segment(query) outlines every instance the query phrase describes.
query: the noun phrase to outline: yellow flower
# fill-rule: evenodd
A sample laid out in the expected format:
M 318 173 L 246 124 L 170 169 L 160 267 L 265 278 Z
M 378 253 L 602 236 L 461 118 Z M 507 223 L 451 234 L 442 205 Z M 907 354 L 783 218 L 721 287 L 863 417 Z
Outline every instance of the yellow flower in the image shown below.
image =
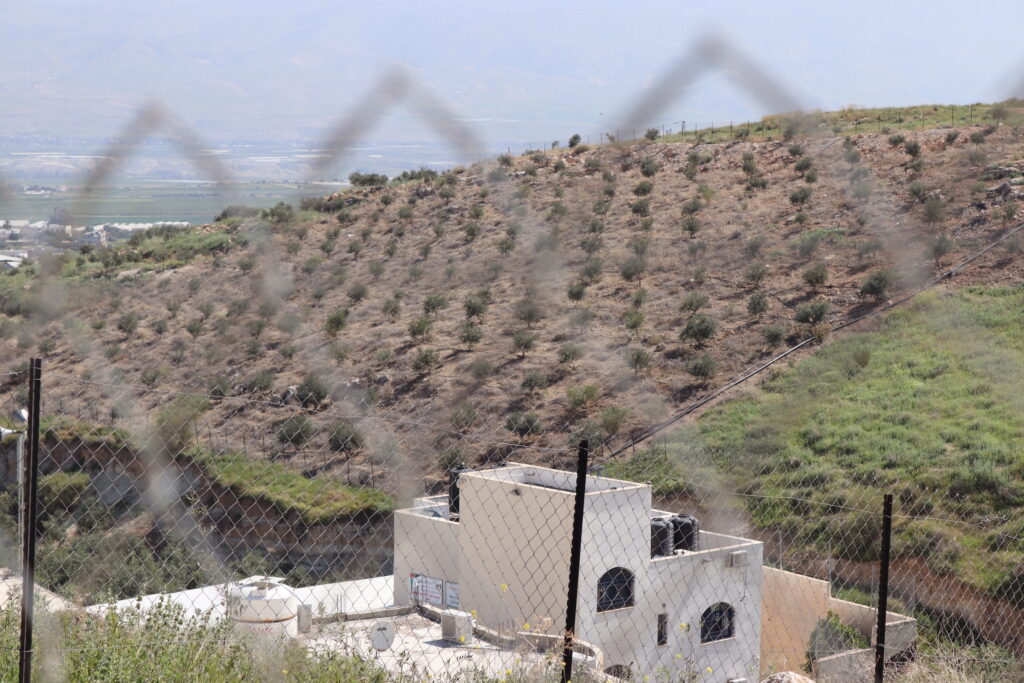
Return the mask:
M 676 658 L 677 660 L 682 658 L 682 655 L 677 653 L 675 656 L 675 660 Z
M 646 682 L 649 681 L 649 677 L 648 675 L 644 675 L 642 680 Z
M 679 625 L 680 629 L 684 631 L 688 631 L 689 629 L 689 624 L 685 622 L 681 622 Z
M 530 624 L 528 623 L 524 623 L 524 627 L 523 625 L 524 630 L 529 630 L 530 628 Z
M 503 583 L 500 587 L 502 592 L 506 592 L 508 589 L 508 585 Z
M 476 610 L 471 610 L 470 612 L 471 616 L 475 619 L 477 617 L 477 613 Z
M 706 670 L 708 674 L 713 673 L 713 671 L 712 667 L 707 667 Z
M 465 638 L 464 636 L 460 636 L 459 638 L 459 642 L 461 643 L 465 643 Z
M 506 676 L 511 676 L 512 674 L 512 670 L 507 668 L 505 672 Z

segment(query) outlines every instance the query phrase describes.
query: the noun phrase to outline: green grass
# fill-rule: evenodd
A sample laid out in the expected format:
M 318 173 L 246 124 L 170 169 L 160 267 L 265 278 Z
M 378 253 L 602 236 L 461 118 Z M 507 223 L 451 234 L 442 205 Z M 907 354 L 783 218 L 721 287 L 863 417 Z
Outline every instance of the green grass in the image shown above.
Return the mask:
M 877 133 L 919 130 L 946 127 L 960 128 L 971 125 L 987 125 L 993 123 L 992 108 L 998 103 L 978 103 L 971 105 L 923 105 L 903 107 L 873 108 L 849 107 L 835 112 L 812 112 L 809 116 L 809 129 L 803 133 L 822 134 L 827 136 L 863 133 Z M 675 133 L 659 139 L 666 142 L 693 142 L 699 139 L 709 142 L 723 142 L 733 140 L 745 134 L 752 140 L 781 139 L 784 135 L 787 122 L 784 116 L 773 115 L 764 117 L 759 121 L 716 121 L 713 129 L 708 121 L 688 122 L 689 130 L 684 134 Z M 1024 124 L 1024 108 L 1017 102 L 1007 102 L 1009 115 L 1005 122 L 1009 125 Z
M 195 447 L 183 450 L 178 459 L 196 461 L 215 483 L 231 488 L 237 493 L 269 502 L 284 512 L 297 512 L 307 523 L 324 523 L 350 515 L 384 513 L 394 510 L 394 500 L 386 493 L 378 489 L 349 486 L 331 478 L 309 478 L 281 463 L 246 459 L 243 454 L 230 452 L 214 453 Z M 50 445 L 59 443 L 85 445 L 90 453 L 99 447 L 138 449 L 138 442 L 127 432 L 111 427 L 99 426 L 62 417 L 44 417 L 41 424 L 41 440 Z
M 307 523 L 325 523 L 350 515 L 385 513 L 394 509 L 394 500 L 386 493 L 377 489 L 353 487 L 342 484 L 336 480 L 309 478 L 279 463 L 246 459 L 243 455 L 235 453 L 215 454 L 200 450 L 193 450 L 183 457 L 193 458 L 215 482 L 232 489 L 240 494 L 254 497 L 269 502 L 283 511 L 296 511 Z
M 189 617 L 182 608 L 164 606 L 148 611 L 144 616 L 132 610 L 109 614 L 101 618 L 87 618 L 71 613 L 51 614 L 37 608 L 34 641 L 38 652 L 33 661 L 33 677 L 41 680 L 58 679 L 74 683 L 90 681 L 214 681 L 219 682 L 280 681 L 362 681 L 380 683 L 391 679 L 387 672 L 371 660 L 350 652 L 323 652 L 314 654 L 304 646 L 291 641 L 267 639 L 257 642 L 234 630 L 227 621 L 215 622 Z M 13 604 L 0 611 L 0 680 L 17 680 L 18 661 L 19 611 Z
M 607 469 L 612 476 L 653 481 L 657 494 L 693 493 L 713 499 L 721 489 L 747 494 L 739 504 L 756 527 L 785 532 L 795 545 L 854 559 L 873 560 L 877 554 L 878 516 L 883 491 L 896 494 L 896 513 L 931 519 L 896 518 L 893 547 L 897 557 L 922 557 L 936 573 L 955 575 L 1000 597 L 1024 604 L 1024 577 L 1018 568 L 1024 558 L 1024 402 L 1024 287 L 983 290 L 971 288 L 949 296 L 921 295 L 908 308 L 888 314 L 875 331 L 854 334 L 828 345 L 815 355 L 767 379 L 760 392 L 728 401 L 659 445 Z

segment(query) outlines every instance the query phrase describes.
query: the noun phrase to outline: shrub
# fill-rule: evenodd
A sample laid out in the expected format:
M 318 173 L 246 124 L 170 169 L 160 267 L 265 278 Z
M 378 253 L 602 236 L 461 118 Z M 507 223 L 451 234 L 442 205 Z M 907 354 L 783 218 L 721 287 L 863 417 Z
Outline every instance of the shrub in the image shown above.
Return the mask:
M 417 353 L 413 361 L 413 370 L 418 373 L 426 373 L 440 364 L 440 360 L 438 352 L 432 349 L 420 348 Z
M 781 343 L 785 336 L 785 329 L 780 325 L 776 325 L 768 325 L 762 328 L 762 335 L 770 347 L 774 347 Z
M 525 437 L 541 433 L 542 431 L 542 426 L 540 418 L 536 413 L 530 412 L 526 413 L 517 411 L 509 414 L 506 420 L 506 428 L 510 431 L 521 437 Z
M 707 294 L 699 292 L 689 292 L 683 299 L 680 304 L 680 310 L 692 314 L 707 306 L 710 300 Z
M 543 311 L 539 304 L 531 297 L 527 297 L 518 302 L 513 313 L 517 319 L 531 327 L 544 318 Z
M 812 168 L 804 173 L 804 180 L 808 183 L 812 184 L 816 182 L 818 178 L 818 173 L 816 169 Z
M 824 301 L 815 301 L 802 304 L 798 306 L 795 312 L 795 320 L 800 323 L 804 323 L 810 325 L 815 325 L 824 321 L 829 311 L 829 304 Z
M 696 197 L 693 197 L 682 205 L 681 210 L 686 215 L 694 215 L 702 209 L 704 205 L 700 198 Z
M 631 349 L 627 354 L 627 364 L 635 373 L 639 374 L 649 368 L 652 362 L 652 357 L 650 353 L 643 349 Z
M 425 316 L 421 316 L 412 321 L 408 328 L 409 335 L 414 342 L 418 344 L 423 343 L 429 339 L 432 331 L 432 324 L 429 318 Z
M 921 203 L 924 203 L 928 197 L 928 191 L 926 186 L 920 181 L 916 180 L 911 182 L 908 189 L 909 194 L 912 198 Z
M 580 135 L 576 133 L 569 138 L 568 145 L 570 149 L 574 148 L 580 143 L 582 139 Z
M 348 176 L 349 182 L 354 186 L 359 187 L 382 186 L 388 183 L 388 176 L 383 174 L 354 172 Z
M 811 159 L 806 157 L 801 159 L 794 164 L 794 168 L 797 172 L 804 173 L 812 168 L 812 164 Z
M 642 217 L 647 217 L 650 213 L 650 203 L 648 199 L 644 198 L 635 201 L 630 204 L 630 210 L 636 215 Z
M 395 320 L 399 316 L 401 308 L 401 301 L 396 297 L 392 297 L 384 301 L 382 307 L 382 311 L 387 318 L 391 320 Z
M 627 258 L 620 267 L 620 273 L 624 280 L 631 282 L 641 278 L 646 268 L 646 261 L 642 256 L 634 255 Z
M 804 154 L 804 150 L 802 146 L 798 143 L 794 143 L 787 148 L 788 153 L 795 158 L 800 157 Z
M 338 333 L 347 325 L 348 309 L 337 309 L 329 314 L 324 324 L 324 329 L 327 335 L 332 339 L 336 338 Z
M 482 381 L 488 378 L 494 374 L 495 368 L 492 362 L 485 358 L 475 358 L 469 366 L 471 376 L 478 381 Z
M 205 330 L 203 323 L 200 319 L 196 319 L 189 322 L 186 326 L 186 330 L 195 341 Z
M 328 439 L 328 444 L 330 448 L 338 452 L 346 453 L 350 453 L 358 451 L 364 447 L 365 442 L 363 437 L 351 420 L 343 419 L 335 422 L 331 425 L 331 430 Z
M 692 340 L 695 345 L 699 347 L 703 345 L 705 341 L 713 337 L 717 330 L 717 324 L 711 317 L 704 314 L 694 314 L 687 322 L 680 334 L 680 340 Z
M 826 283 L 828 275 L 827 267 L 824 261 L 819 261 L 811 266 L 803 272 L 802 277 L 805 283 L 809 286 L 816 289 L 822 286 Z
M 746 279 L 752 286 L 757 287 L 767 278 L 768 272 L 768 268 L 763 264 L 754 264 L 746 271 Z
M 945 144 L 949 145 L 953 144 L 959 138 L 960 132 L 955 130 L 947 133 L 945 137 Z
M 120 316 L 117 323 L 117 329 L 122 332 L 127 336 L 132 336 L 137 330 L 139 322 L 139 316 L 134 312 L 129 312 Z
M 583 349 L 579 346 L 575 344 L 566 344 L 558 351 L 558 363 L 572 367 L 583 355 Z
M 634 195 L 641 197 L 649 195 L 652 191 L 654 186 L 652 182 L 648 181 L 642 181 L 635 186 L 632 191 Z
M 903 145 L 905 141 L 905 136 L 901 134 L 893 134 L 888 139 L 888 143 L 890 147 L 895 148 L 899 147 Z
M 713 377 L 717 370 L 717 363 L 710 354 L 704 353 L 689 361 L 686 366 L 687 373 L 698 379 L 705 381 Z
M 641 162 L 640 167 L 641 174 L 645 177 L 652 177 L 660 171 L 662 166 L 657 160 L 651 157 L 648 157 Z
M 252 394 L 269 392 L 273 387 L 274 375 L 268 371 L 259 371 L 249 376 L 241 382 L 240 388 L 242 392 Z
M 543 389 L 549 385 L 548 378 L 542 373 L 536 370 L 532 370 L 524 377 L 521 386 L 531 394 Z
M 487 311 L 489 303 L 489 295 L 485 296 L 478 292 L 469 294 L 463 304 L 465 313 L 467 318 L 474 318 L 481 319 Z
M 895 274 L 890 269 L 880 269 L 871 273 L 862 285 L 859 292 L 863 296 L 869 296 L 878 301 L 885 299 L 895 280 Z
M 644 138 L 649 141 L 655 141 L 660 135 L 660 131 L 656 128 L 649 128 L 645 131 Z
M 460 341 L 465 344 L 468 349 L 472 349 L 473 346 L 481 341 L 482 337 L 482 328 L 471 320 L 467 319 L 460 324 L 458 336 Z
M 423 306 L 424 313 L 436 317 L 437 312 L 448 307 L 449 302 L 446 296 L 440 292 L 435 292 L 428 295 L 424 301 Z
M 938 197 L 930 197 L 924 201 L 923 212 L 923 218 L 926 224 L 933 225 L 942 221 L 945 217 L 945 208 L 943 203 Z
M 921 152 L 921 145 L 916 141 L 909 141 L 904 144 L 904 150 L 907 154 L 913 158 L 917 158 Z
M 695 216 L 691 215 L 684 218 L 682 226 L 683 230 L 688 233 L 689 236 L 692 240 L 701 228 L 700 220 Z
M 303 415 L 296 415 L 287 419 L 281 423 L 278 429 L 278 440 L 283 444 L 298 447 L 309 441 L 315 435 L 315 426 Z
M 519 353 L 521 358 L 534 349 L 538 335 L 527 330 L 517 330 L 513 336 L 513 347 L 516 352 Z
M 567 292 L 568 299 L 575 304 L 579 303 L 584 298 L 587 285 L 583 280 L 577 280 L 570 283 Z
M 940 234 L 931 241 L 928 247 L 928 254 L 934 261 L 936 268 L 940 266 L 942 258 L 953 250 L 954 244 L 951 239 L 944 234 Z
M 600 388 L 596 385 L 589 385 L 569 388 L 566 393 L 569 405 L 572 409 L 577 410 L 585 409 L 595 403 L 600 398 L 601 392 Z
M 313 374 L 306 374 L 302 382 L 297 388 L 296 393 L 296 398 L 303 407 L 315 409 L 320 408 L 327 398 L 329 394 L 329 389 L 325 383 Z
M 747 303 L 747 310 L 750 315 L 755 316 L 759 316 L 768 310 L 769 302 L 768 297 L 763 291 L 758 291 L 751 296 Z
M 587 259 L 584 263 L 580 274 L 582 279 L 587 282 L 595 282 L 600 276 L 602 272 L 603 264 L 600 258 L 593 256 Z
M 629 330 L 632 334 L 636 335 L 642 326 L 644 321 L 644 313 L 638 308 L 631 308 L 623 315 L 623 322 L 627 330 Z
M 356 282 L 351 285 L 347 291 L 347 296 L 353 304 L 359 303 L 361 301 L 368 295 L 368 287 L 364 284 L 360 282 Z
M 792 204 L 796 206 L 803 206 L 809 199 L 812 193 L 810 187 L 802 187 L 790 192 L 789 199 Z

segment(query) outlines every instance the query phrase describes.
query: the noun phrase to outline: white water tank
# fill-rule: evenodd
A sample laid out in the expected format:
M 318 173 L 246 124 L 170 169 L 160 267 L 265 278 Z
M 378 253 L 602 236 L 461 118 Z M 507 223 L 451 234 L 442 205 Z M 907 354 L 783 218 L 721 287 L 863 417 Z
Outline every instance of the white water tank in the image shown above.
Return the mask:
M 249 632 L 280 636 L 295 637 L 298 633 L 298 615 L 299 603 L 291 587 L 287 586 L 281 577 L 253 576 L 230 585 L 227 592 L 226 609 L 229 618 L 233 620 L 237 626 Z

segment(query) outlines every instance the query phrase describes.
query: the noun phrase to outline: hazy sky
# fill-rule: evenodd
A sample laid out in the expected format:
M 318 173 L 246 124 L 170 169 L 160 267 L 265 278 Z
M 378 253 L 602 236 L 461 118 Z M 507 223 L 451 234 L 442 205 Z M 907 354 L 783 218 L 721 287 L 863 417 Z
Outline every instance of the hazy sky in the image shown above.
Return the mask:
M 807 107 L 958 103 L 1004 98 L 1024 71 L 1024 5 L 1016 1 L 958 3 L 919 0 L 783 2 L 586 2 L 451 0 L 385 2 L 217 0 L 15 2 L 0 0 L 0 134 L 101 135 L 113 132 L 144 99 L 157 97 L 211 140 L 315 138 L 391 66 L 401 63 L 478 129 L 490 144 L 564 139 L 572 132 L 592 133 L 634 99 L 698 36 L 713 28 L 790 87 Z M 768 112 L 717 73 L 708 73 L 654 123 L 756 118 Z M 378 139 L 415 140 L 429 137 L 412 115 L 395 111 L 376 130 Z

